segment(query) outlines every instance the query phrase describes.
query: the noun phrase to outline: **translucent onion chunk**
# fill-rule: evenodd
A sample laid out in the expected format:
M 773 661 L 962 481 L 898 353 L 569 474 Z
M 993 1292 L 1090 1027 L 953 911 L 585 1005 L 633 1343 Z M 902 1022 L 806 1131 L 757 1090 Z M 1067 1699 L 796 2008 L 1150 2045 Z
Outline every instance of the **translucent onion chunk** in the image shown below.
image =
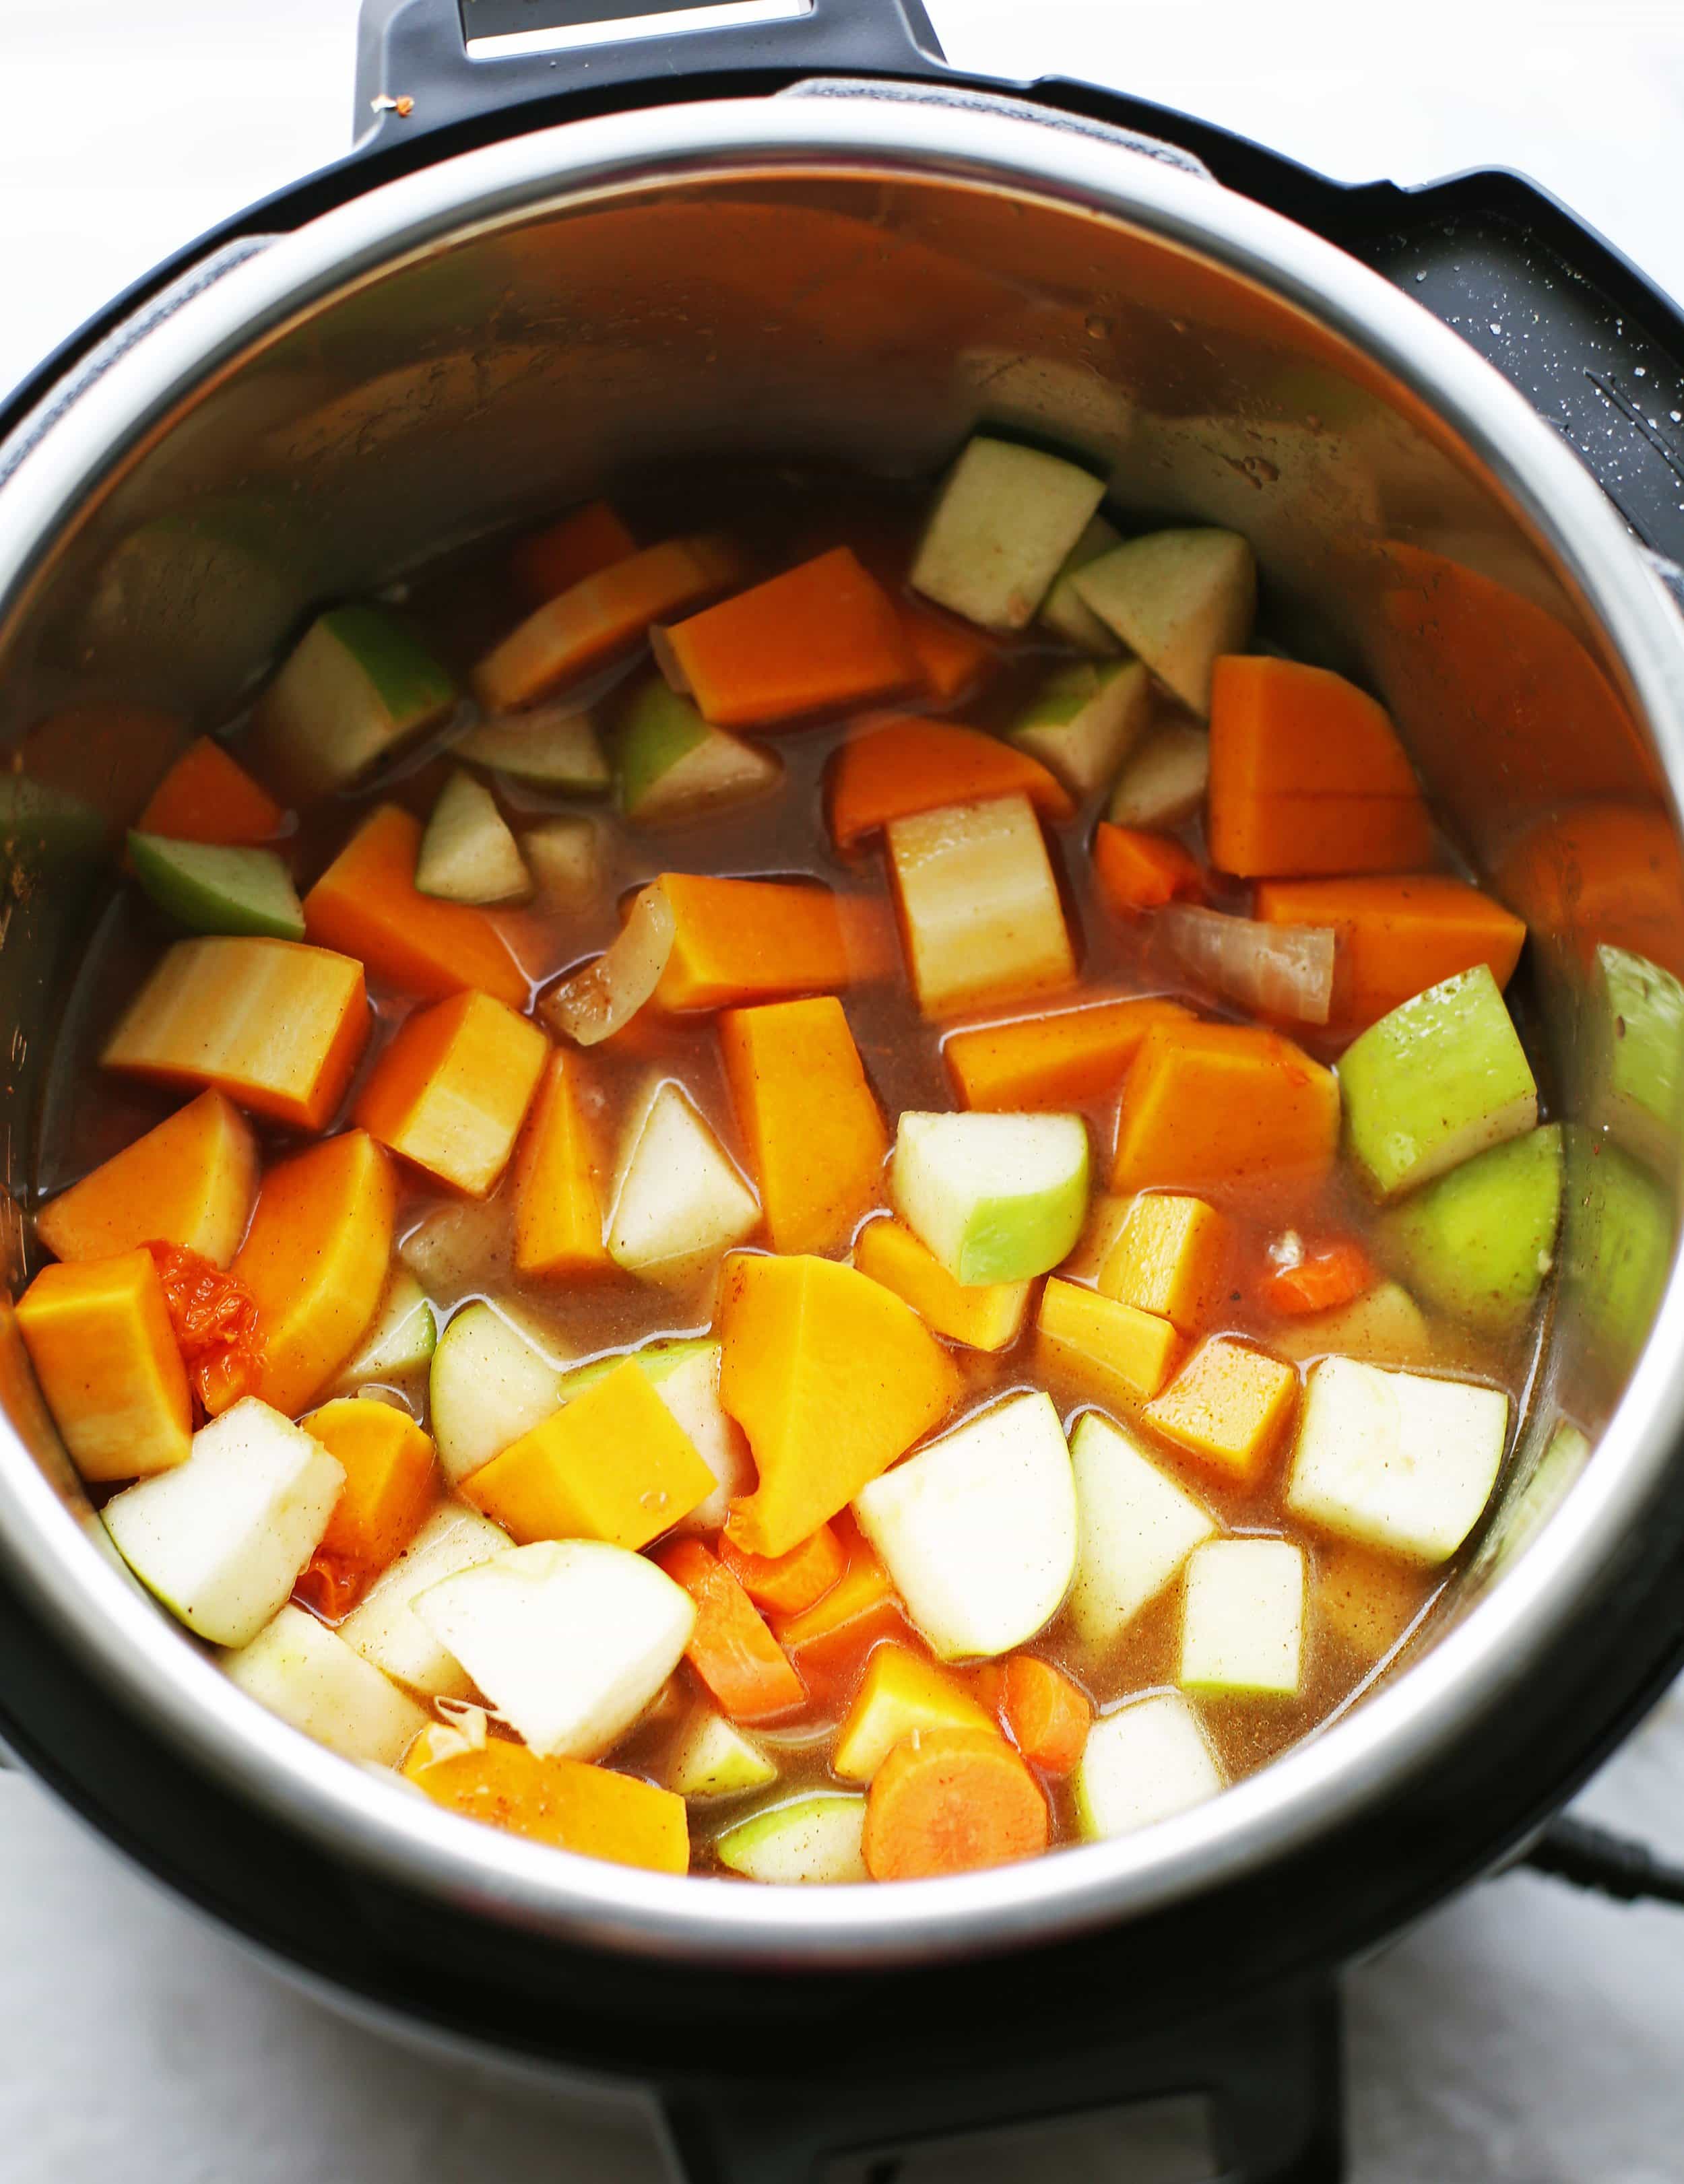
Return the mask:
M 1199 906 L 1173 905 L 1159 912 L 1155 923 L 1157 944 L 1181 970 L 1214 993 L 1260 1013 L 1298 1022 L 1326 1024 L 1331 1007 L 1337 938 L 1331 928 L 1269 924 Z
M 596 1045 L 622 1028 L 651 997 L 668 962 L 676 931 L 672 906 L 660 885 L 653 883 L 639 891 L 623 928 L 605 953 L 543 996 L 540 1011 L 553 1027 L 586 1048 Z

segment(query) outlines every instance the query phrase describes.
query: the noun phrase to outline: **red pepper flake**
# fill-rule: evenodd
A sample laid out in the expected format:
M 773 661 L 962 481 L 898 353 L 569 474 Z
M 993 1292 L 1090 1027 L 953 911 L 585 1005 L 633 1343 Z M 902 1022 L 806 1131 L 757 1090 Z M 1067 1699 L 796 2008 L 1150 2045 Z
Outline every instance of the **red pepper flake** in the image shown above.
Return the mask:
M 256 1301 L 244 1284 L 200 1254 L 166 1241 L 151 1240 L 146 1245 L 158 1268 L 174 1333 L 196 1398 L 207 1413 L 215 1417 L 256 1389 L 261 1379 L 265 1351 Z

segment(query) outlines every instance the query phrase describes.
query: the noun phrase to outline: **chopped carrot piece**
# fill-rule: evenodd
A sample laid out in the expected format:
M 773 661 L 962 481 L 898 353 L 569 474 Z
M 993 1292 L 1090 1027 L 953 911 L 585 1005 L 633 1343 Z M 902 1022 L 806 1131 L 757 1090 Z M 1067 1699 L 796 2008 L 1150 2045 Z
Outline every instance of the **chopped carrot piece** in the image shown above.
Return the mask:
M 421 999 L 443 999 L 464 989 L 475 988 L 516 1009 L 526 1006 L 530 985 L 494 921 L 480 909 L 422 895 L 413 884 L 423 827 L 418 819 L 396 805 L 382 805 L 370 816 L 304 899 L 306 933 L 312 940 L 360 959 L 370 972 Z
M 217 1088 L 247 1109 L 312 1133 L 324 1128 L 340 1104 L 368 1036 L 370 1021 L 361 962 L 327 949 L 270 939 L 217 937 L 179 941 L 170 945 L 112 1035 L 101 1057 L 103 1066 L 153 1082 Z
M 1215 1310 L 1228 1284 L 1235 1242 L 1232 1223 L 1220 1212 L 1198 1197 L 1153 1192 L 1142 1195 L 1131 1205 L 1101 1264 L 1096 1279 L 1103 1295 L 1168 1318 L 1183 1335 L 1198 1333 Z
M 410 1017 L 378 1060 L 355 1105 L 355 1120 L 389 1149 L 442 1180 L 474 1197 L 485 1197 L 504 1172 L 544 1066 L 549 1045 L 538 1027 L 485 994 L 469 990 Z
M 832 1517 L 946 1413 L 959 1391 L 953 1362 L 907 1305 L 855 1269 L 810 1256 L 777 1257 L 738 1253 L 728 1259 L 721 1287 L 721 1400 L 749 1437 L 759 1476 L 756 1493 L 732 1502 L 728 1529 L 738 1544 L 757 1554 L 780 1555 Z
M 585 504 L 555 523 L 521 540 L 511 552 L 510 567 L 517 588 L 536 607 L 558 597 L 578 583 L 638 552 L 635 539 L 609 503 L 599 500 Z
M 1351 1302 L 1373 1287 L 1379 1274 L 1360 1245 L 1353 1240 L 1341 1238 L 1316 1245 L 1292 1262 L 1269 1266 L 1254 1285 L 1258 1303 L 1279 1316 L 1299 1317 L 1331 1310 Z
M 259 1394 L 275 1408 L 293 1417 L 315 1398 L 351 1357 L 378 1306 L 388 1276 L 397 1201 L 397 1179 L 389 1156 L 365 1131 L 351 1129 L 270 1168 L 262 1183 L 251 1227 L 231 1270 L 256 1299 L 265 1362 Z
M 1129 1407 L 1157 1394 L 1170 1376 L 1184 1345 L 1169 1319 L 1101 1295 L 1079 1284 L 1051 1276 L 1045 1285 L 1036 1322 L 1037 1350 L 1043 1364 L 1062 1372 L 1109 1401 Z
M 803 1706 L 807 1694 L 800 1675 L 733 1573 L 700 1540 L 686 1539 L 670 1543 L 654 1559 L 690 1596 L 697 1609 L 696 1623 L 685 1655 L 723 1713 L 731 1719 L 752 1722 L 771 1719 Z
M 370 1574 L 382 1569 L 400 1553 L 419 1527 L 433 1496 L 435 1451 L 430 1437 L 408 1413 L 391 1404 L 371 1398 L 335 1399 L 304 1419 L 304 1429 L 341 1463 L 346 1480 L 317 1552 Z
M 951 705 L 982 680 L 998 657 L 996 646 L 983 631 L 951 618 L 923 604 L 902 599 L 895 603 L 903 637 L 917 660 L 927 693 L 940 705 Z
M 255 1300 L 243 1284 L 204 1256 L 168 1242 L 153 1240 L 147 1246 L 158 1269 L 175 1338 L 195 1396 L 208 1413 L 215 1416 L 257 1389 L 262 1379 L 264 1347 Z
M 1004 1664 L 999 1709 L 1009 1736 L 1026 1760 L 1051 1774 L 1067 1774 L 1079 1761 L 1093 1717 L 1093 1709 L 1085 1694 L 1055 1667 L 1033 1656 L 1014 1655 Z
M 1093 870 L 1101 896 L 1113 911 L 1124 916 L 1137 916 L 1178 900 L 1201 900 L 1206 893 L 1204 878 L 1196 860 L 1182 844 L 1170 836 L 1101 822 L 1096 829 L 1092 848 Z
M 735 549 L 721 538 L 700 537 L 669 541 L 624 558 L 585 578 L 541 606 L 478 663 L 472 676 L 475 694 L 488 712 L 501 712 L 530 705 L 571 680 L 642 642 L 651 625 L 663 621 L 733 582 L 740 566 Z
M 817 1602 L 802 1612 L 777 1617 L 775 1632 L 797 1668 L 815 1704 L 828 1708 L 848 1696 L 857 1683 L 870 1652 L 885 1639 L 906 1634 L 906 1627 L 901 1603 L 881 1563 L 849 1515 L 839 1519 L 834 1530 L 846 1558 L 844 1572 Z
M 828 995 L 725 1012 L 719 1021 L 720 1047 L 735 1112 L 748 1149 L 772 1248 L 784 1253 L 824 1252 L 845 1245 L 862 1215 L 881 1199 L 888 1134 L 839 1001 Z
M 1508 984 L 1527 932 L 1524 922 L 1494 899 L 1447 875 L 1427 873 L 1404 877 L 1263 882 L 1256 889 L 1252 916 L 1263 923 L 1332 928 L 1339 937 L 1331 1021 L 1350 1028 L 1363 1028 L 1422 991 L 1484 962 L 1500 987 Z
M 987 1710 L 955 1676 L 908 1645 L 889 1640 L 873 1650 L 850 1711 L 838 1730 L 831 1761 L 833 1772 L 843 1780 L 869 1783 L 889 1752 L 914 1732 L 956 1728 L 990 1731 L 993 1726 Z
M 258 1185 L 258 1151 L 250 1127 L 223 1092 L 212 1089 L 204 1092 L 50 1201 L 36 1216 L 36 1237 L 61 1261 L 75 1261 L 119 1255 L 153 1239 L 164 1239 L 225 1268 L 232 1259 L 249 1218 Z
M 40 1387 L 64 1443 L 86 1480 L 104 1482 L 148 1475 L 180 1465 L 190 1452 L 192 1412 L 187 1376 L 172 1329 L 163 1285 L 150 1253 L 138 1249 L 110 1258 L 46 1267 L 16 1303 L 16 1321 Z
M 560 1050 L 551 1056 L 544 1083 L 531 1114 L 517 1167 L 515 1209 L 515 1257 L 517 1271 L 527 1276 L 575 1278 L 606 1271 L 611 1265 L 603 1238 L 604 1211 L 598 1181 L 598 1162 L 582 1098 L 581 1063 L 572 1053 Z
M 867 1869 L 878 1881 L 923 1878 L 967 1871 L 1028 1858 L 1046 1850 L 1051 1825 L 1046 1800 L 1024 1762 L 992 1730 L 949 1729 L 914 1733 L 891 1752 L 875 1774 L 869 1790 L 862 1848 Z
M 719 1543 L 719 1554 L 756 1607 L 769 1613 L 795 1616 L 816 1605 L 841 1578 L 847 1565 L 844 1548 L 834 1529 L 828 1524 L 818 1525 L 806 1538 L 779 1557 L 752 1555 L 722 1535 Z
M 827 795 L 831 833 L 839 849 L 847 849 L 892 821 L 951 806 L 1023 794 L 1046 819 L 1067 819 L 1074 809 L 1068 793 L 1051 772 L 1027 753 L 976 729 L 908 714 L 873 720 L 842 743 L 830 760 Z
M 856 1268 L 904 1300 L 938 1334 L 975 1349 L 992 1352 L 1008 1347 L 1022 1330 L 1032 1286 L 1029 1281 L 966 1286 L 960 1284 L 913 1233 L 896 1220 L 871 1221 L 855 1240 L 854 1261 Z
M 254 846 L 270 843 L 278 834 L 287 816 L 284 810 L 217 742 L 201 736 L 175 761 L 148 800 L 136 824 L 137 831 L 174 839 L 230 846 Z
M 1162 1186 L 1201 1187 L 1256 1179 L 1317 1182 L 1330 1170 L 1336 1152 L 1341 1108 L 1335 1076 L 1279 1033 L 1260 1028 L 1195 1022 L 1149 1029 L 1125 1081 L 1112 1182 L 1118 1191 Z
M 1185 1451 L 1245 1481 L 1255 1480 L 1277 1445 L 1298 1392 L 1294 1368 L 1230 1337 L 1215 1337 L 1202 1344 L 1170 1387 L 1146 1407 L 1146 1422 Z
M 653 998 L 661 1008 L 673 1011 L 708 1010 L 845 988 L 850 978 L 850 954 L 835 897 L 828 889 L 808 883 L 750 880 L 668 872 L 659 880 L 674 913 L 675 932 L 671 955 Z
M 950 1074 L 967 1107 L 1008 1112 L 1065 1107 L 1110 1093 L 1117 1088 L 1149 1028 L 1154 1024 L 1191 1022 L 1191 1012 L 1179 1003 L 1148 998 L 1101 1001 L 1044 1016 L 951 1033 L 944 1040 L 943 1051 Z
M 434 1802 L 456 1814 L 582 1855 L 672 1874 L 685 1874 L 689 1866 L 688 1817 L 683 1797 L 611 1769 L 565 1758 L 540 1758 L 524 1745 L 503 1738 L 490 1738 L 479 1749 L 454 1750 L 435 1758 L 425 1733 L 404 1763 L 404 1775 Z

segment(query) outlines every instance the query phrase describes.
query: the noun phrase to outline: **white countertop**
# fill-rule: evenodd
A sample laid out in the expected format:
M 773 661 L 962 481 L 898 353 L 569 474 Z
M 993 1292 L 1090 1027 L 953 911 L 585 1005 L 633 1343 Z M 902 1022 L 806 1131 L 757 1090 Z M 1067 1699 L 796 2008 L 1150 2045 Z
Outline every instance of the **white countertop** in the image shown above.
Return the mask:
M 131 1872 L 21 1778 L 0 1778 L 0 2184 L 655 2184 L 654 2146 L 636 2131 L 592 2127 L 392 2048 L 297 1997 Z M 1549 187 L 1673 290 L 1684 295 L 1684 14 L 1675 0 L 1428 0 L 1373 15 L 1346 1 L 930 0 L 930 12 L 956 63 L 1011 76 L 1061 72 L 1108 81 L 1260 136 L 1341 178 L 1423 181 L 1469 165 L 1512 164 Z M 1684 2062 L 1684 1913 L 1623 1909 L 1518 1875 L 1453 1903 L 1349 1982 L 1354 2184 L 1675 2184 L 1681 2174 L 1679 2081 Z M 349 132 L 354 0 L 0 0 L 0 390 L 119 287 L 221 216 L 337 153 Z M 1592 1789 L 1587 1809 L 1684 1857 L 1684 1690 L 1676 1691 Z M 1051 2156 L 963 2164 L 967 2184 L 1046 2176 Z

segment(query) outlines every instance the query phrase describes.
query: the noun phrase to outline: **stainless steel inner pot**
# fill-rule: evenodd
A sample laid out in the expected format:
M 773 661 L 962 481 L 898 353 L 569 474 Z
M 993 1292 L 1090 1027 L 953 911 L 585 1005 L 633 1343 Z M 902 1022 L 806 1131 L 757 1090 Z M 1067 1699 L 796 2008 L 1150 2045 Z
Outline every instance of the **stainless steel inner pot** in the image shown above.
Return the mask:
M 1499 1511 L 1433 1637 L 1319 1735 L 1202 1810 L 1135 1836 L 967 1878 L 874 1891 L 779 1892 L 655 1876 L 546 1851 L 459 1821 L 294 1735 L 239 1695 L 114 1564 L 34 1395 L 8 1309 L 0 1319 L 0 1563 L 63 1639 L 145 1727 L 350 1863 L 495 1919 L 612 1947 L 724 1962 L 856 1964 L 959 1953 L 1091 1929 L 1269 1867 L 1475 1741 L 1553 1637 L 1606 1598 L 1676 1463 L 1684 1426 L 1684 1291 L 1673 1268 L 1676 1140 L 1612 1157 L 1599 1124 L 1599 1042 L 1586 1033 L 1586 961 L 1602 940 L 1684 972 L 1677 798 L 1684 769 L 1684 637 L 1663 586 L 1575 457 L 1497 374 L 1421 309 L 1335 248 L 1192 171 L 1006 104 L 833 85 L 828 93 L 698 103 L 577 122 L 471 152 L 380 188 L 224 265 L 141 338 L 117 345 L 71 408 L 29 426 L 0 504 L 0 730 L 14 757 L 5 809 L 13 881 L 0 920 L 0 996 L 14 1028 L 3 1096 L 14 1198 L 56 1182 L 54 1123 L 85 1039 L 66 1002 L 70 961 L 103 886 L 113 832 L 136 812 L 164 757 L 142 716 L 115 742 L 62 707 L 99 696 L 223 721 L 317 601 L 386 582 L 445 545 L 552 509 L 666 454 L 825 454 L 889 476 L 932 472 L 982 419 L 1085 448 L 1129 510 L 1241 527 L 1256 544 L 1274 612 L 1309 655 L 1364 677 L 1391 705 L 1451 829 L 1534 921 L 1531 989 L 1575 1152 L 1560 1299 Z M 1564 1418 L 1596 1444 L 1581 1468 Z

